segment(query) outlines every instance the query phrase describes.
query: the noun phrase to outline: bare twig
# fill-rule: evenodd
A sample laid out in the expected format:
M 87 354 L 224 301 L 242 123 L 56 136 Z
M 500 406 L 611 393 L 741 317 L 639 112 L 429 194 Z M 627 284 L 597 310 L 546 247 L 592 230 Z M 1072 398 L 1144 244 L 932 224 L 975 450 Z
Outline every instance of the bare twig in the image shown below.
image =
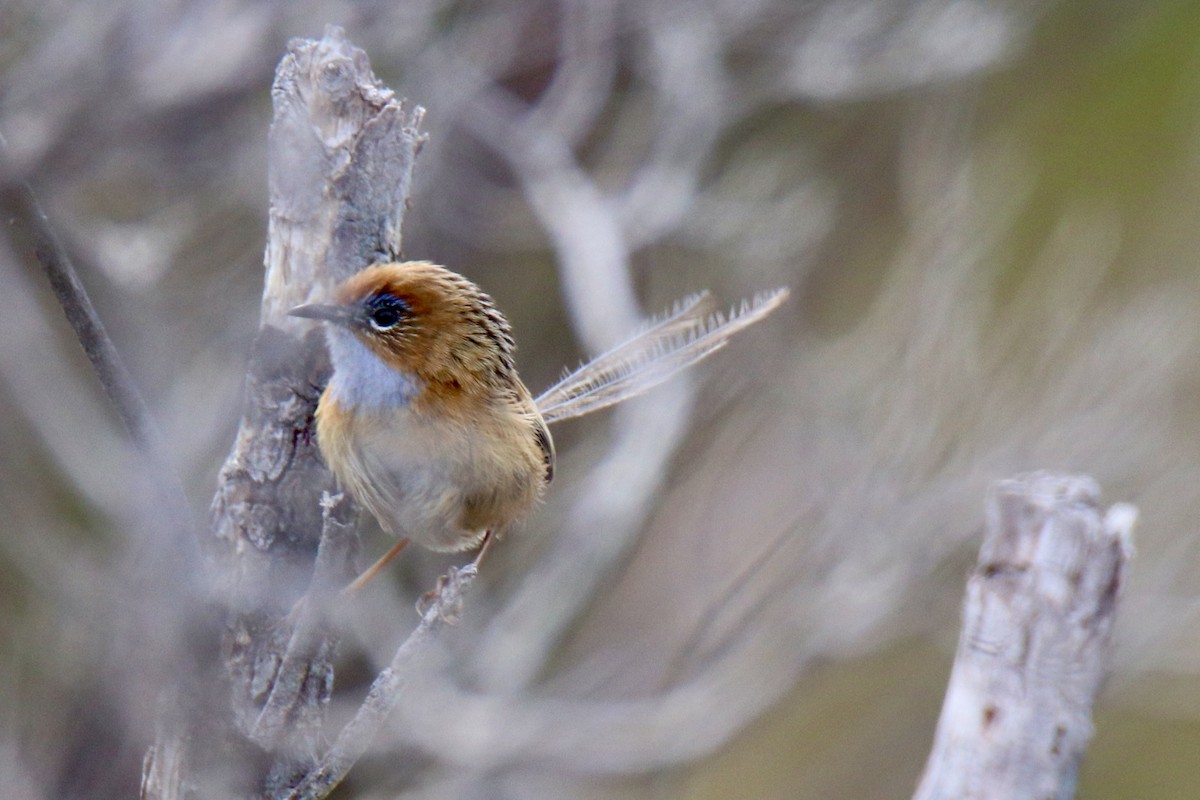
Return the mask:
M 151 414 L 97 313 L 81 281 L 70 257 L 50 222 L 31 185 L 24 180 L 14 183 L 17 212 L 32 236 L 34 253 L 46 274 L 55 295 L 76 335 L 104 390 L 134 443 L 143 450 L 148 450 L 157 443 Z M 0 135 L 0 146 L 7 162 L 7 143 Z
M 1106 672 L 1110 637 L 1127 564 L 1132 551 L 1131 532 L 1137 511 L 1120 503 L 1102 513 L 1097 485 L 1087 477 L 1035 473 L 998 484 L 989 501 L 987 533 L 976 570 L 968 582 L 962 633 L 933 749 L 915 797 L 919 800 L 987 800 L 1019 797 L 1068 799 L 1073 796 L 1078 767 L 1091 734 L 1091 707 Z
M 159 433 L 143 397 L 97 313 L 72 261 L 29 182 L 20 179 L 12 184 L 12 201 L 16 215 L 31 236 L 33 251 L 48 279 L 54 294 L 86 355 L 105 393 L 121 421 L 131 441 L 147 462 L 147 473 L 157 494 L 158 507 L 166 514 L 169 530 L 185 534 L 174 538 L 179 545 L 191 550 L 195 544 L 194 517 L 177 474 L 171 467 Z M 4 164 L 8 165 L 8 145 L 0 134 L 0 155 Z
M 466 590 L 477 575 L 476 566 L 472 563 L 463 567 L 451 570 L 439 588 L 435 601 L 423 611 L 421 623 L 397 650 L 390 664 L 376 677 L 364 701 L 351 721 L 343 728 L 336 741 L 315 769 L 288 796 L 288 800 L 319 800 L 328 796 L 344 778 L 350 769 L 368 749 L 387 718 L 395 708 L 419 660 L 427 654 L 429 642 L 446 623 L 456 617 Z

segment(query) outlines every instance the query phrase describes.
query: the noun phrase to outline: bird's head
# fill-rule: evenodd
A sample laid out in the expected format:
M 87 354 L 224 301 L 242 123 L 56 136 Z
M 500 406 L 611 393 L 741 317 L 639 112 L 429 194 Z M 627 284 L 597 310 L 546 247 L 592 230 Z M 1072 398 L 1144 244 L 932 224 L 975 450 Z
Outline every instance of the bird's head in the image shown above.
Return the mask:
M 427 383 L 469 386 L 489 379 L 491 373 L 513 372 L 513 340 L 507 323 L 488 297 L 474 283 L 441 266 L 426 262 L 376 264 L 354 275 L 335 289 L 332 302 L 303 305 L 292 309 L 289 315 L 322 321 L 355 337 L 389 367 L 418 376 Z M 348 366 L 338 363 L 334 352 L 334 370 Z

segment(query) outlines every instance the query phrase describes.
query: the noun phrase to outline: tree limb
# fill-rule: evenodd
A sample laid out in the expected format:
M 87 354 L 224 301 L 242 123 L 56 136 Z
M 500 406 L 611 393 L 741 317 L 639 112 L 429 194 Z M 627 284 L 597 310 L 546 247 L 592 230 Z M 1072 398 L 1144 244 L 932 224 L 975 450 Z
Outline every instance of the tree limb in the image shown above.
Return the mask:
M 348 580 L 347 529 L 355 511 L 347 499 L 334 512 L 321 498 L 334 493 L 334 481 L 319 458 L 313 435 L 313 412 L 329 369 L 322 339 L 309 323 L 286 316 L 287 311 L 374 262 L 397 255 L 414 162 L 424 137 L 418 132 L 423 110 L 410 110 L 373 76 L 365 53 L 348 42 L 340 28 L 330 27 L 321 41 L 293 39 L 278 67 L 272 92 L 274 115 L 269 138 L 270 215 L 260 327 L 247 375 L 245 410 L 233 447 L 219 475 L 211 516 L 220 580 L 218 590 L 228 609 L 222 654 L 232 696 L 233 722 L 221 765 L 237 786 L 256 785 L 269 796 L 280 797 L 309 768 L 321 747 L 321 729 L 331 686 L 329 661 L 337 640 L 302 609 L 289 614 L 307 590 Z M 264 771 L 259 748 L 275 763 Z M 147 760 L 146 774 L 166 774 Z M 155 752 L 167 752 L 161 737 Z M 198 781 L 194 772 L 180 780 Z
M 988 526 L 977 567 L 968 581 L 961 638 L 933 748 L 914 800 L 1000 800 L 1004 798 L 1051 798 L 1067 800 L 1073 796 L 1078 767 L 1092 733 L 1091 707 L 1106 672 L 1110 638 L 1126 567 L 1132 552 L 1131 531 L 1137 514 L 1131 505 L 1117 504 L 1102 513 L 1097 485 L 1090 478 L 1039 472 L 997 484 L 988 502 Z

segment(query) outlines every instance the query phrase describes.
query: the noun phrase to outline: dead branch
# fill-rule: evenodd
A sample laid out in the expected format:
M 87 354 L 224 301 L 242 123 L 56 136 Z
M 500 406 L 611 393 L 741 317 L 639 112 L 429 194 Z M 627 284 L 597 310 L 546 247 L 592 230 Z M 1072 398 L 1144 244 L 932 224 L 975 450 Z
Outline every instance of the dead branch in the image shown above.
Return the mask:
M 1137 511 L 1122 503 L 1101 511 L 1098 486 L 1089 477 L 1034 473 L 997 484 L 989 500 L 987 532 L 976 568 L 967 585 L 963 628 L 932 752 L 916 800 L 986 800 L 1023 797 L 1068 799 L 1073 796 L 1078 767 L 1092 733 L 1091 707 L 1107 670 L 1110 637 L 1131 548 L 1131 532 Z
M 332 682 L 330 661 L 336 640 L 301 611 L 288 615 L 310 586 L 327 586 L 349 577 L 346 527 L 353 514 L 347 501 L 333 511 L 321 499 L 335 487 L 319 458 L 312 435 L 312 415 L 328 368 L 321 339 L 305 323 L 286 317 L 286 311 L 370 264 L 400 253 L 400 234 L 415 158 L 420 146 L 421 109 L 409 110 L 373 76 L 366 54 L 349 43 L 340 29 L 331 26 L 322 40 L 293 40 L 277 69 L 273 91 L 274 113 L 269 142 L 270 219 L 260 328 L 246 382 L 245 411 L 235 443 L 221 471 L 211 514 L 222 596 L 229 609 L 222 656 L 232 691 L 234 737 L 250 741 L 237 750 L 254 752 L 253 741 L 273 760 L 264 787 L 259 767 L 247 764 L 230 779 L 279 797 L 311 767 L 321 749 L 320 733 Z M 147 759 L 146 776 L 180 775 L 180 781 L 197 780 L 193 769 L 166 769 L 155 762 L 159 753 L 188 761 L 176 745 L 184 734 L 177 730 L 161 737 Z M 161 788 L 147 797 L 172 796 Z M 338 534 L 322 540 L 322 529 Z

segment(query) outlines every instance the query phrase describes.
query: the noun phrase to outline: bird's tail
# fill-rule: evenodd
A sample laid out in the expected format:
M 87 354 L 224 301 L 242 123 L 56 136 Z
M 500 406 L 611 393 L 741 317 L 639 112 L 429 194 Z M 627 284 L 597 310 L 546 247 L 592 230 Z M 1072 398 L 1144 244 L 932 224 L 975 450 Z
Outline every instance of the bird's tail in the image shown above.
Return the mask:
M 665 314 L 650 321 L 644 328 L 627 340 L 569 373 L 534 400 L 546 423 L 577 417 L 636 396 L 661 383 L 682 369 L 697 362 L 725 345 L 732 335 L 763 318 L 784 302 L 788 295 L 786 287 L 760 294 L 725 313 L 715 309 L 714 301 L 707 291 L 686 298 Z

